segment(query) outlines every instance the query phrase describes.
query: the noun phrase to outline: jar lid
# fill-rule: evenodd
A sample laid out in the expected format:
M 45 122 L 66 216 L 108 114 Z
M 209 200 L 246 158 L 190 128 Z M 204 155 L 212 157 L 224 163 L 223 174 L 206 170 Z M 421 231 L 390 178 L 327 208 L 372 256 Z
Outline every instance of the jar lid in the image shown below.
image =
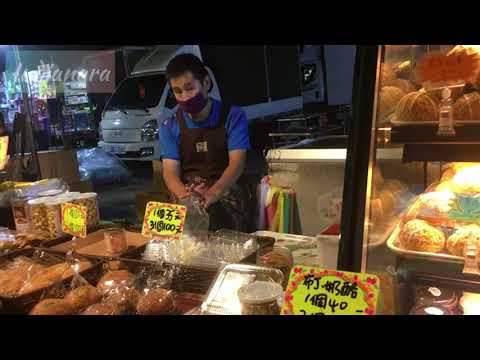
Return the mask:
M 242 303 L 251 304 L 259 304 L 271 302 L 277 300 L 283 294 L 283 289 L 281 285 L 273 282 L 263 281 L 256 281 L 252 283 L 244 286 L 239 289 L 237 294 L 239 298 Z
M 76 199 L 74 200 L 80 200 L 93 198 L 97 196 L 97 194 L 95 193 L 82 193 L 84 194 L 80 194 L 74 198 Z
M 53 190 L 49 190 L 38 193 L 39 196 L 42 197 L 49 197 L 58 195 L 63 193 L 63 190 L 57 189 L 51 189 Z
M 34 198 L 36 199 L 32 199 L 28 201 L 28 205 L 35 205 L 44 204 L 46 200 L 45 198 Z
M 436 306 L 433 304 L 426 304 L 421 306 L 420 306 L 413 309 L 410 313 L 410 315 L 453 315 L 452 311 L 446 308 L 438 306 Z
M 458 298 L 455 291 L 451 289 L 428 286 L 418 288 L 417 293 L 417 298 L 424 301 L 429 300 L 437 304 L 447 304 L 456 303 Z

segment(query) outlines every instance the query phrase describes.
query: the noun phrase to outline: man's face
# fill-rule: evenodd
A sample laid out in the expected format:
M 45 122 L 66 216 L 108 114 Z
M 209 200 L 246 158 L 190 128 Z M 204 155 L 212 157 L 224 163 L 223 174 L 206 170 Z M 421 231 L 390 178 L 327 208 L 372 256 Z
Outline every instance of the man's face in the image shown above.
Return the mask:
M 189 71 L 177 77 L 170 80 L 170 84 L 173 92 L 177 101 L 182 102 L 186 101 L 195 96 L 200 92 L 203 92 L 204 97 L 208 97 L 208 91 L 210 87 L 210 80 L 208 76 L 202 82 L 195 78 L 192 73 Z

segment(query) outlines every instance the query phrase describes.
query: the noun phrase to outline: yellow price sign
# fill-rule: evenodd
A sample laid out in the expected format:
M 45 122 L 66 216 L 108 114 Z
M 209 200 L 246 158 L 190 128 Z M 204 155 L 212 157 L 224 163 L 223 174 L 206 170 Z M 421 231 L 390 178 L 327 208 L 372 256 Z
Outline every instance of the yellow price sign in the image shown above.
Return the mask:
M 282 315 L 376 315 L 379 296 L 379 281 L 378 277 L 374 275 L 353 273 L 334 270 L 326 270 L 318 268 L 302 266 L 295 266 L 291 272 L 287 289 L 284 296 L 284 303 L 282 309 Z
M 0 137 L 0 171 L 4 170 L 6 166 L 7 162 L 7 158 L 9 141 L 9 137 L 7 136 L 4 136 Z
M 149 202 L 146 207 L 142 230 L 142 235 L 147 237 L 156 236 L 180 237 L 183 232 L 186 214 L 186 207 L 181 205 L 160 203 L 156 202 Z
M 86 238 L 87 222 L 87 207 L 82 206 L 70 203 L 62 204 L 62 228 L 63 232 L 74 236 L 79 237 Z

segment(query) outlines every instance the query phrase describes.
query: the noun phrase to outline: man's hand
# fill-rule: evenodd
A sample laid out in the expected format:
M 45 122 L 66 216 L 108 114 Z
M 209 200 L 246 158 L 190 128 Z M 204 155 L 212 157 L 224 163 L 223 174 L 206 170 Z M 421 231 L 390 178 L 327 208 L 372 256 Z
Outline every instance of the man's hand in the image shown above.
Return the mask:
M 211 187 L 210 189 L 209 189 L 205 192 L 203 196 L 204 198 L 204 209 L 208 209 L 208 207 L 216 202 L 220 199 L 222 194 L 218 192 L 213 191 Z

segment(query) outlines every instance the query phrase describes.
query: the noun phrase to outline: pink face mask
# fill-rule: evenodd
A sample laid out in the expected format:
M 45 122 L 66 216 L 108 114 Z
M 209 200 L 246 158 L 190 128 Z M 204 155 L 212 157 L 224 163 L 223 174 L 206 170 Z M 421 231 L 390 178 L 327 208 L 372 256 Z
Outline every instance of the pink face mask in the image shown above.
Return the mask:
M 201 91 L 198 94 L 191 98 L 185 101 L 179 101 L 178 103 L 180 108 L 185 112 L 191 114 L 195 114 L 193 115 L 200 113 L 205 107 L 207 105 L 208 99 L 204 97 L 204 96 Z

